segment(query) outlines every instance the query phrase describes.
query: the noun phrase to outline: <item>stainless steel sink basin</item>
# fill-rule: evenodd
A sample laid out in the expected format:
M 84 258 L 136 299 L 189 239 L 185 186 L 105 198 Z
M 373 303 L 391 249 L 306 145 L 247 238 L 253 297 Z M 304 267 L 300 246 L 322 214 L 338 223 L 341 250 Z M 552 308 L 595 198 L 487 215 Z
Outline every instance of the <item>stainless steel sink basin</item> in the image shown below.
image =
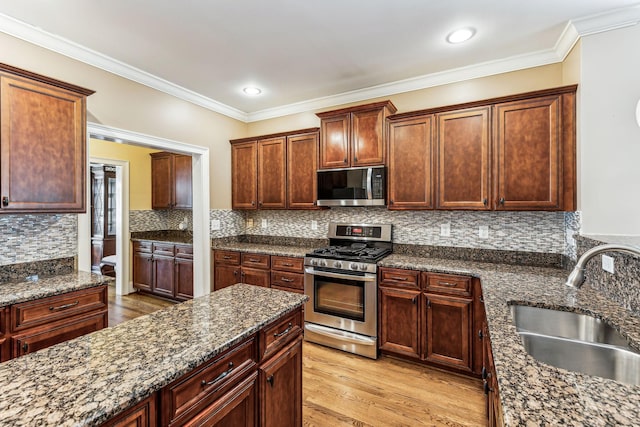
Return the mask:
M 630 347 L 626 339 L 614 328 L 598 318 L 588 315 L 571 312 L 519 305 L 511 305 L 512 318 L 528 354 L 544 363 L 568 370 L 611 379 L 635 385 L 640 385 L 640 354 Z
M 626 348 L 590 343 L 569 339 L 525 332 L 520 333 L 526 351 L 533 357 L 542 362 L 571 371 L 597 376 L 635 385 L 640 385 L 640 355 Z
M 614 328 L 596 317 L 577 313 L 520 305 L 512 305 L 511 309 L 513 321 L 519 332 L 524 331 L 553 336 L 568 338 L 587 342 L 607 344 L 625 347 L 629 346 L 627 340 Z

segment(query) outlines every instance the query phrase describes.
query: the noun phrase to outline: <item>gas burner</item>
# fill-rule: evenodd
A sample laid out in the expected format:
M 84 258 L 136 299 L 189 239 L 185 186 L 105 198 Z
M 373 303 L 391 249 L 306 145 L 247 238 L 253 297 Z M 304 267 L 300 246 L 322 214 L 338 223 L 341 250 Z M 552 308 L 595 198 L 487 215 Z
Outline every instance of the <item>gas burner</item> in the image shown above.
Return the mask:
M 330 246 L 314 250 L 308 257 L 312 257 L 340 261 L 346 260 L 351 261 L 374 263 L 378 261 L 392 252 L 390 225 L 347 225 L 331 224 L 330 229 L 329 239 Z

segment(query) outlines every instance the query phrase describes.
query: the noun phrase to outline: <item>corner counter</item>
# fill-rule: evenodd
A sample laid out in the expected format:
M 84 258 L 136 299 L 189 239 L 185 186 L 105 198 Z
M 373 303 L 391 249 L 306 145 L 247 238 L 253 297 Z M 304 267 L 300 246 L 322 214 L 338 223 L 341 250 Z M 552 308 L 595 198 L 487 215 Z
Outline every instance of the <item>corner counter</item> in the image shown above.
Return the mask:
M 379 266 L 445 273 L 464 274 L 480 278 L 498 382 L 505 426 L 572 425 L 606 426 L 615 425 L 637 425 L 640 414 L 640 386 L 634 386 L 602 378 L 569 371 L 541 363 L 527 354 L 512 321 L 509 304 L 520 303 L 592 314 L 603 319 L 618 329 L 628 340 L 632 347 L 640 350 L 640 318 L 606 297 L 587 282 L 581 289 L 568 288 L 564 283 L 568 274 L 565 270 L 437 259 L 392 254 L 378 263 Z
M 5 363 L 0 364 L 0 410 L 3 425 L 20 426 L 89 426 L 98 425 L 140 402 L 184 374 L 255 333 L 272 321 L 301 307 L 306 300 L 306 296 L 242 284 L 236 285 L 132 320 Z

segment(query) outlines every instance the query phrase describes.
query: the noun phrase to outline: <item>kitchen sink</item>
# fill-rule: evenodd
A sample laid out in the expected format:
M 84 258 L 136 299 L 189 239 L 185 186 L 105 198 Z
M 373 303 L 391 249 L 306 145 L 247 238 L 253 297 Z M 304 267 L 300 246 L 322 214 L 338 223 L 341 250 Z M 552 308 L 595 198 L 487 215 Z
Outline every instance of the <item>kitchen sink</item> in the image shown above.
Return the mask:
M 513 321 L 522 340 L 525 350 L 534 358 L 544 363 L 571 371 L 597 376 L 635 385 L 640 385 L 640 354 L 630 347 L 626 339 L 614 328 L 596 317 L 578 313 L 519 305 L 510 305 Z

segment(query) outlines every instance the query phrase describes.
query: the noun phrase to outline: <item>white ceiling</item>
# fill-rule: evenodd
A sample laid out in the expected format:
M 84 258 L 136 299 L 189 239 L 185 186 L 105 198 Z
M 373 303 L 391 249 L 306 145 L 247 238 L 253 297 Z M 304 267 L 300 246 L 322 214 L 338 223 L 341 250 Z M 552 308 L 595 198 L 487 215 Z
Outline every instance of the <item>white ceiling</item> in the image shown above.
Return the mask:
M 574 23 L 598 19 L 602 28 L 619 25 L 628 18 L 635 23 L 640 17 L 638 0 L 393 0 L 108 0 L 0 0 L 0 30 L 45 46 L 237 118 L 248 121 L 409 90 L 445 82 L 444 76 L 471 76 L 469 69 L 488 74 L 560 61 L 580 34 Z M 477 32 L 472 41 L 459 45 L 450 45 L 444 40 L 451 30 L 464 26 L 474 27 Z M 241 89 L 250 84 L 260 86 L 264 91 L 259 97 L 246 97 Z

